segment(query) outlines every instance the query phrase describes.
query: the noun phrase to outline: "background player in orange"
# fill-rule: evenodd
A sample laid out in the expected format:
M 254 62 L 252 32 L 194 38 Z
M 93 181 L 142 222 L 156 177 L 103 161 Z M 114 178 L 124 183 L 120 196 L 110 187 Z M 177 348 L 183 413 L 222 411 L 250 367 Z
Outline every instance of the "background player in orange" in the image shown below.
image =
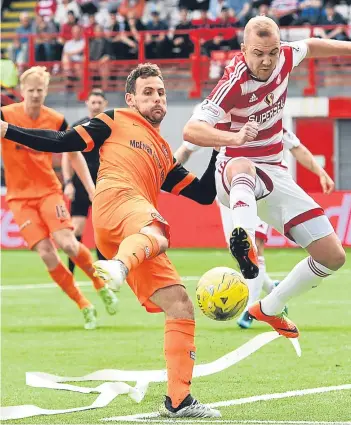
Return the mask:
M 40 153 L 11 142 L 6 139 L 2 139 L 2 153 L 4 164 L 7 189 L 7 201 L 22 234 L 30 249 L 35 251 L 39 254 L 46 266 L 52 278 L 77 305 L 82 310 L 86 329 L 94 329 L 96 325 L 96 309 L 75 284 L 72 274 L 63 264 L 53 243 L 51 236 L 60 248 L 64 250 L 92 281 L 102 298 L 109 313 L 114 314 L 117 301 L 115 295 L 107 287 L 101 279 L 93 276 L 92 256 L 89 250 L 74 237 L 72 224 L 62 194 L 61 185 L 52 167 L 52 154 L 46 153 Z M 67 124 L 63 116 L 52 109 L 43 105 L 47 92 L 50 76 L 44 67 L 33 67 L 23 73 L 20 79 L 23 102 L 2 107 L 1 117 L 9 123 L 25 125 L 32 128 L 50 128 L 61 131 L 67 129 Z M 81 153 L 71 153 L 72 164 L 92 197 L 95 188 L 85 161 Z
M 64 193 L 71 201 L 71 216 L 75 235 L 78 241 L 82 241 L 81 240 L 87 219 L 91 202 L 89 195 L 81 181 L 72 168 L 69 153 L 63 153 L 62 158 L 62 171 L 64 182 Z M 84 117 L 72 125 L 72 127 L 85 123 L 99 114 L 106 110 L 108 103 L 103 91 L 99 89 L 94 89 L 88 96 L 86 103 L 88 110 L 88 116 Z M 87 163 L 92 178 L 95 184 L 99 167 L 99 149 L 96 145 L 91 151 L 82 153 Z M 69 270 L 74 274 L 75 264 L 69 257 Z M 97 247 L 96 251 L 98 259 L 105 259 Z
M 169 144 L 160 136 L 159 127 L 167 111 L 166 93 L 160 68 L 152 64 L 141 64 L 131 72 L 127 79 L 125 100 L 129 108 L 109 110 L 86 123 L 66 132 L 25 129 L 1 122 L 1 132 L 9 139 L 41 151 L 61 152 L 66 151 L 90 150 L 95 146 L 100 146 L 100 165 L 96 190 L 93 202 L 93 222 L 97 246 L 109 261 L 98 261 L 94 264 L 98 274 L 110 283 L 111 288 L 118 289 L 125 279 L 148 312 L 165 312 L 165 337 L 164 342 L 168 379 L 167 395 L 162 414 L 171 417 L 219 417 L 220 412 L 196 401 L 189 395 L 195 356 L 194 334 L 195 326 L 193 305 L 174 267 L 164 253 L 169 246 L 170 234 L 169 225 L 157 210 L 157 198 L 161 188 L 175 194 L 180 194 L 203 204 L 212 203 L 216 195 L 214 172 L 217 152 L 213 152 L 209 165 L 200 181 L 174 160 Z

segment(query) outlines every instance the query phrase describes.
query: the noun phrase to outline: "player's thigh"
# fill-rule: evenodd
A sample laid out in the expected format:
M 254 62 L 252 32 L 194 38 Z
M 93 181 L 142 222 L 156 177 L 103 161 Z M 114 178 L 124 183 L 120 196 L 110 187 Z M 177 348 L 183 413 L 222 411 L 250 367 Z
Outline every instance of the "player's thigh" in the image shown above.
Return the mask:
M 169 240 L 169 225 L 150 202 L 140 195 L 126 196 L 123 190 L 111 188 L 95 196 L 93 204 L 93 224 L 96 244 L 98 248 L 106 258 L 111 258 L 117 253 L 118 247 L 123 239 L 133 234 L 138 233 L 144 228 L 154 223 L 156 223 L 161 226 L 167 240 Z
M 74 233 L 76 236 L 80 236 L 82 235 L 86 224 L 87 218 L 86 216 L 72 216 L 72 224 L 74 228 Z
M 219 162 L 216 166 L 215 177 L 216 187 L 218 200 L 225 206 L 229 208 L 230 206 L 230 197 L 231 183 L 228 179 L 227 167 L 231 164 L 235 164 L 235 161 L 239 162 L 244 158 L 232 158 L 228 160 L 224 160 Z M 262 180 L 256 178 L 255 183 L 255 187 L 254 191 L 256 198 L 260 198 L 267 193 L 267 189 Z M 255 172 L 257 171 L 255 168 Z
M 141 305 L 145 307 L 148 312 L 161 312 L 165 308 L 167 308 L 166 301 L 162 304 L 158 296 L 153 297 L 154 294 L 161 289 L 175 285 L 182 285 L 180 277 L 165 253 L 163 253 L 156 257 L 145 261 L 137 268 L 130 271 L 127 278 L 127 282 L 137 297 Z M 160 302 L 157 304 L 153 301 Z
M 41 199 L 40 206 L 40 213 L 43 220 L 50 231 L 50 233 L 53 233 L 63 229 L 69 229 L 73 230 L 73 227 L 70 215 L 63 197 L 62 193 L 56 192 L 46 196 Z
M 34 199 L 30 200 L 17 200 L 9 201 L 9 207 L 14 217 L 14 219 L 19 228 L 21 234 L 31 250 L 39 241 L 40 241 L 50 236 L 50 231 L 49 229 L 43 220 L 40 213 L 40 204 L 39 200 Z

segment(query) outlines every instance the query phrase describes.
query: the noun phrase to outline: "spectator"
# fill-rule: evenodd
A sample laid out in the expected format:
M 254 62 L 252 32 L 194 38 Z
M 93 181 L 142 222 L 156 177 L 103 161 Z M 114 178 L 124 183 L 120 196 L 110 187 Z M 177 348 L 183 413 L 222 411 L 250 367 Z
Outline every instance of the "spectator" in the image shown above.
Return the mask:
M 38 15 L 46 17 L 50 17 L 55 14 L 57 8 L 57 4 L 56 0 L 38 0 L 36 5 L 35 12 L 36 16 Z
M 133 11 L 129 11 L 125 23 L 125 30 L 128 35 L 129 42 L 132 42 L 133 47 L 130 48 L 128 52 L 128 59 L 136 59 L 138 55 L 138 46 L 140 39 L 140 31 L 144 31 L 145 28 L 140 19 L 136 19 Z
M 273 0 L 271 4 L 271 12 L 278 22 L 280 26 L 288 26 L 292 25 L 295 20 L 296 22 L 297 16 L 298 4 L 298 0 Z
M 62 0 L 62 3 L 59 4 L 56 11 L 55 16 L 55 23 L 60 27 L 68 21 L 68 12 L 73 12 L 74 16 L 78 19 L 81 15 L 81 11 L 80 8 L 75 0 Z
M 176 58 L 188 58 L 193 51 L 194 47 L 189 35 L 187 34 L 174 34 L 173 30 L 169 36 L 174 39 L 172 41 L 173 46 L 172 47 L 172 56 Z M 193 28 L 191 23 L 188 17 L 188 9 L 181 9 L 179 15 L 180 13 L 180 23 L 176 26 L 175 30 L 182 31 L 188 31 Z
M 125 31 L 126 26 L 124 22 L 117 21 L 116 13 L 110 13 L 110 25 L 108 28 L 110 39 L 110 54 L 113 59 L 127 59 L 132 57 L 137 53 L 138 49 L 138 42 L 133 39 L 128 37 Z
M 20 26 L 16 30 L 17 36 L 13 43 L 9 48 L 9 57 L 12 61 L 18 65 L 21 72 L 24 64 L 28 62 L 28 48 L 29 38 L 28 36 L 34 33 L 35 27 L 32 22 L 27 12 L 23 12 L 19 14 Z
M 301 24 L 308 23 L 314 25 L 316 24 L 320 16 L 322 4 L 321 0 L 299 0 L 298 8 L 299 10 L 299 16 L 297 21 L 296 22 L 297 24 Z
M 98 7 L 99 1 L 97 0 L 76 0 L 78 5 L 79 5 L 82 12 L 82 14 L 94 15 L 98 11 Z
M 234 14 L 233 10 L 231 14 L 231 11 L 226 7 L 222 7 L 219 17 L 217 17 L 212 26 L 218 28 L 228 28 L 236 26 L 238 22 L 238 20 L 233 16 Z
M 62 59 L 62 65 L 64 70 L 66 74 L 71 80 L 79 75 L 81 69 L 83 58 L 83 54 L 85 45 L 85 41 L 82 37 L 82 32 L 80 27 L 77 25 L 72 28 L 72 39 L 68 41 L 64 44 Z
M 318 21 L 318 24 L 326 26 L 329 25 L 336 25 L 336 28 L 330 29 L 319 28 L 319 29 L 315 31 L 315 35 L 317 35 L 322 38 L 329 39 L 334 39 L 344 41 L 348 40 L 345 30 L 346 21 L 339 13 L 335 11 L 335 5 L 332 3 L 327 3 L 323 11 L 321 16 Z
M 160 19 L 159 13 L 156 10 L 151 13 L 152 20 L 147 24 L 146 29 L 153 32 L 161 32 L 157 34 L 153 33 L 153 34 L 146 33 L 145 38 L 145 43 L 146 57 L 149 59 L 166 57 L 166 50 L 169 45 L 167 35 L 165 31 L 169 29 L 166 23 Z
M 95 18 L 98 24 L 105 28 L 109 25 L 109 19 L 110 11 L 116 12 L 117 8 L 117 5 L 114 9 L 110 9 L 110 6 L 108 1 L 104 1 L 100 0 L 98 12 L 95 14 Z
M 90 14 L 92 15 L 88 15 L 88 21 L 87 25 L 84 28 L 84 34 L 89 37 L 92 37 L 94 34 L 95 26 L 99 23 L 97 23 L 95 14 Z
M 250 18 L 251 4 L 251 2 L 247 0 L 227 0 L 227 7 L 232 10 L 234 11 L 234 15 L 238 21 L 240 26 L 243 27 L 245 26 L 247 22 Z
M 120 15 L 124 17 L 127 17 L 129 13 L 132 13 L 135 19 L 140 20 L 143 15 L 145 4 L 145 0 L 122 0 L 121 4 L 118 10 Z
M 187 9 L 191 11 L 195 11 L 208 10 L 209 6 L 210 0 L 179 0 L 179 1 L 178 5 L 179 9 Z
M 60 28 L 60 42 L 63 43 L 68 40 L 72 39 L 72 32 L 73 28 L 77 25 L 78 20 L 74 13 L 75 12 L 69 11 L 67 13 L 67 22 L 63 24 Z
M 105 38 L 104 33 L 103 27 L 97 24 L 96 23 L 94 30 L 95 37 L 89 42 L 89 50 L 90 68 L 93 72 L 98 73 L 102 81 L 102 88 L 105 92 L 108 87 L 109 63 L 111 56 L 111 47 L 109 41 Z
M 196 19 L 193 19 L 191 22 L 193 27 L 196 28 L 201 28 L 203 29 L 212 27 L 214 23 L 214 20 L 210 19 L 208 16 L 208 11 L 206 10 L 201 10 L 200 13 L 200 18 Z
M 269 17 L 275 21 L 277 24 L 278 22 L 278 20 L 276 16 L 272 13 L 270 8 L 269 7 L 266 3 L 263 3 L 259 5 L 257 9 L 257 15 L 260 16 L 265 16 Z
M 52 17 L 46 21 L 43 15 L 37 15 L 36 20 L 36 33 L 37 35 L 35 41 L 35 57 L 36 61 L 55 61 L 55 36 L 49 36 L 57 33 L 57 28 L 53 22 Z

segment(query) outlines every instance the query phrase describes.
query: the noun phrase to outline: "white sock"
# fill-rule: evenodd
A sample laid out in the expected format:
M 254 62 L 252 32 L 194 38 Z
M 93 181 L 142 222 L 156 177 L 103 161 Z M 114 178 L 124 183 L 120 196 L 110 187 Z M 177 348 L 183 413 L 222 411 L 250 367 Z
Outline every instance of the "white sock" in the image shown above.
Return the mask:
M 271 293 L 275 287 L 273 280 L 272 280 L 266 272 L 266 268 L 265 259 L 263 256 L 259 256 L 258 258 L 259 264 L 259 273 L 263 275 L 263 289 L 266 293 L 267 294 Z
M 260 271 L 258 275 L 256 278 L 252 279 L 246 279 L 249 289 L 249 297 L 248 301 L 247 306 L 248 307 L 257 301 L 260 297 L 260 296 L 262 289 L 264 276 Z
M 226 242 L 229 247 L 229 241 L 231 233 L 233 230 L 233 223 L 231 214 L 231 210 L 227 207 L 219 202 L 219 206 L 221 215 L 223 230 Z
M 233 225 L 242 227 L 248 232 L 254 244 L 255 238 L 255 232 L 257 221 L 257 206 L 254 192 L 255 186 L 255 178 L 245 173 L 241 173 L 234 176 L 234 177 L 231 183 L 230 198 L 230 208 L 233 221 Z
M 333 271 L 313 260 L 311 256 L 298 263 L 285 279 L 280 282 L 280 283 L 271 293 L 261 300 L 261 307 L 263 312 L 267 315 L 273 315 L 281 313 L 288 300 L 318 286 L 325 277 L 327 277 L 333 273 Z

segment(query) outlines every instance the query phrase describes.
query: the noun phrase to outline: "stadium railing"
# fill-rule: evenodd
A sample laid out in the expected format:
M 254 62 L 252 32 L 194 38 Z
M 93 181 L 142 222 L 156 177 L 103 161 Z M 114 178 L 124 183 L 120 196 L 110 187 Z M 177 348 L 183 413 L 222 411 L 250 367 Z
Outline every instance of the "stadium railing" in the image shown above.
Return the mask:
M 202 98 L 203 92 L 212 89 L 220 77 L 224 68 L 228 64 L 236 51 L 212 51 L 209 56 L 203 53 L 203 43 L 212 39 L 220 33 L 225 40 L 235 37 L 240 41 L 242 37 L 242 28 L 214 28 L 212 29 L 196 29 L 189 31 L 175 31 L 174 35 L 181 35 L 188 34 L 194 46 L 193 53 L 187 58 L 148 58 L 146 54 L 145 41 L 146 34 L 158 35 L 162 32 L 139 31 L 138 49 L 135 59 L 128 59 L 108 60 L 108 66 L 107 91 L 123 91 L 126 77 L 132 68 L 139 63 L 150 61 L 161 66 L 169 90 L 186 92 L 190 98 Z M 36 61 L 35 47 L 37 43 L 37 35 L 19 35 L 11 33 L 4 33 L 1 38 L 10 40 L 27 38 L 27 59 L 19 68 L 23 70 L 34 65 L 44 65 L 53 73 L 49 92 L 74 92 L 80 100 L 84 100 L 92 87 L 101 86 L 102 82 L 98 75 L 99 67 L 99 61 L 89 61 L 90 53 L 89 41 L 95 37 L 84 34 L 85 46 L 83 57 L 78 73 L 75 78 L 68 79 L 64 74 L 61 61 Z M 291 82 L 297 86 L 302 94 L 312 96 L 318 94 L 318 88 L 351 86 L 351 56 L 345 58 L 309 59 L 296 69 L 291 77 Z M 281 29 L 282 39 L 286 41 L 295 41 L 318 35 L 321 28 L 328 31 L 341 26 L 348 38 L 351 33 L 351 27 L 347 25 L 336 25 L 338 26 L 290 27 Z M 58 40 L 60 33 L 51 35 L 44 35 L 48 39 Z M 112 38 L 117 33 L 108 33 L 105 38 Z M 164 31 L 166 37 L 170 31 Z

